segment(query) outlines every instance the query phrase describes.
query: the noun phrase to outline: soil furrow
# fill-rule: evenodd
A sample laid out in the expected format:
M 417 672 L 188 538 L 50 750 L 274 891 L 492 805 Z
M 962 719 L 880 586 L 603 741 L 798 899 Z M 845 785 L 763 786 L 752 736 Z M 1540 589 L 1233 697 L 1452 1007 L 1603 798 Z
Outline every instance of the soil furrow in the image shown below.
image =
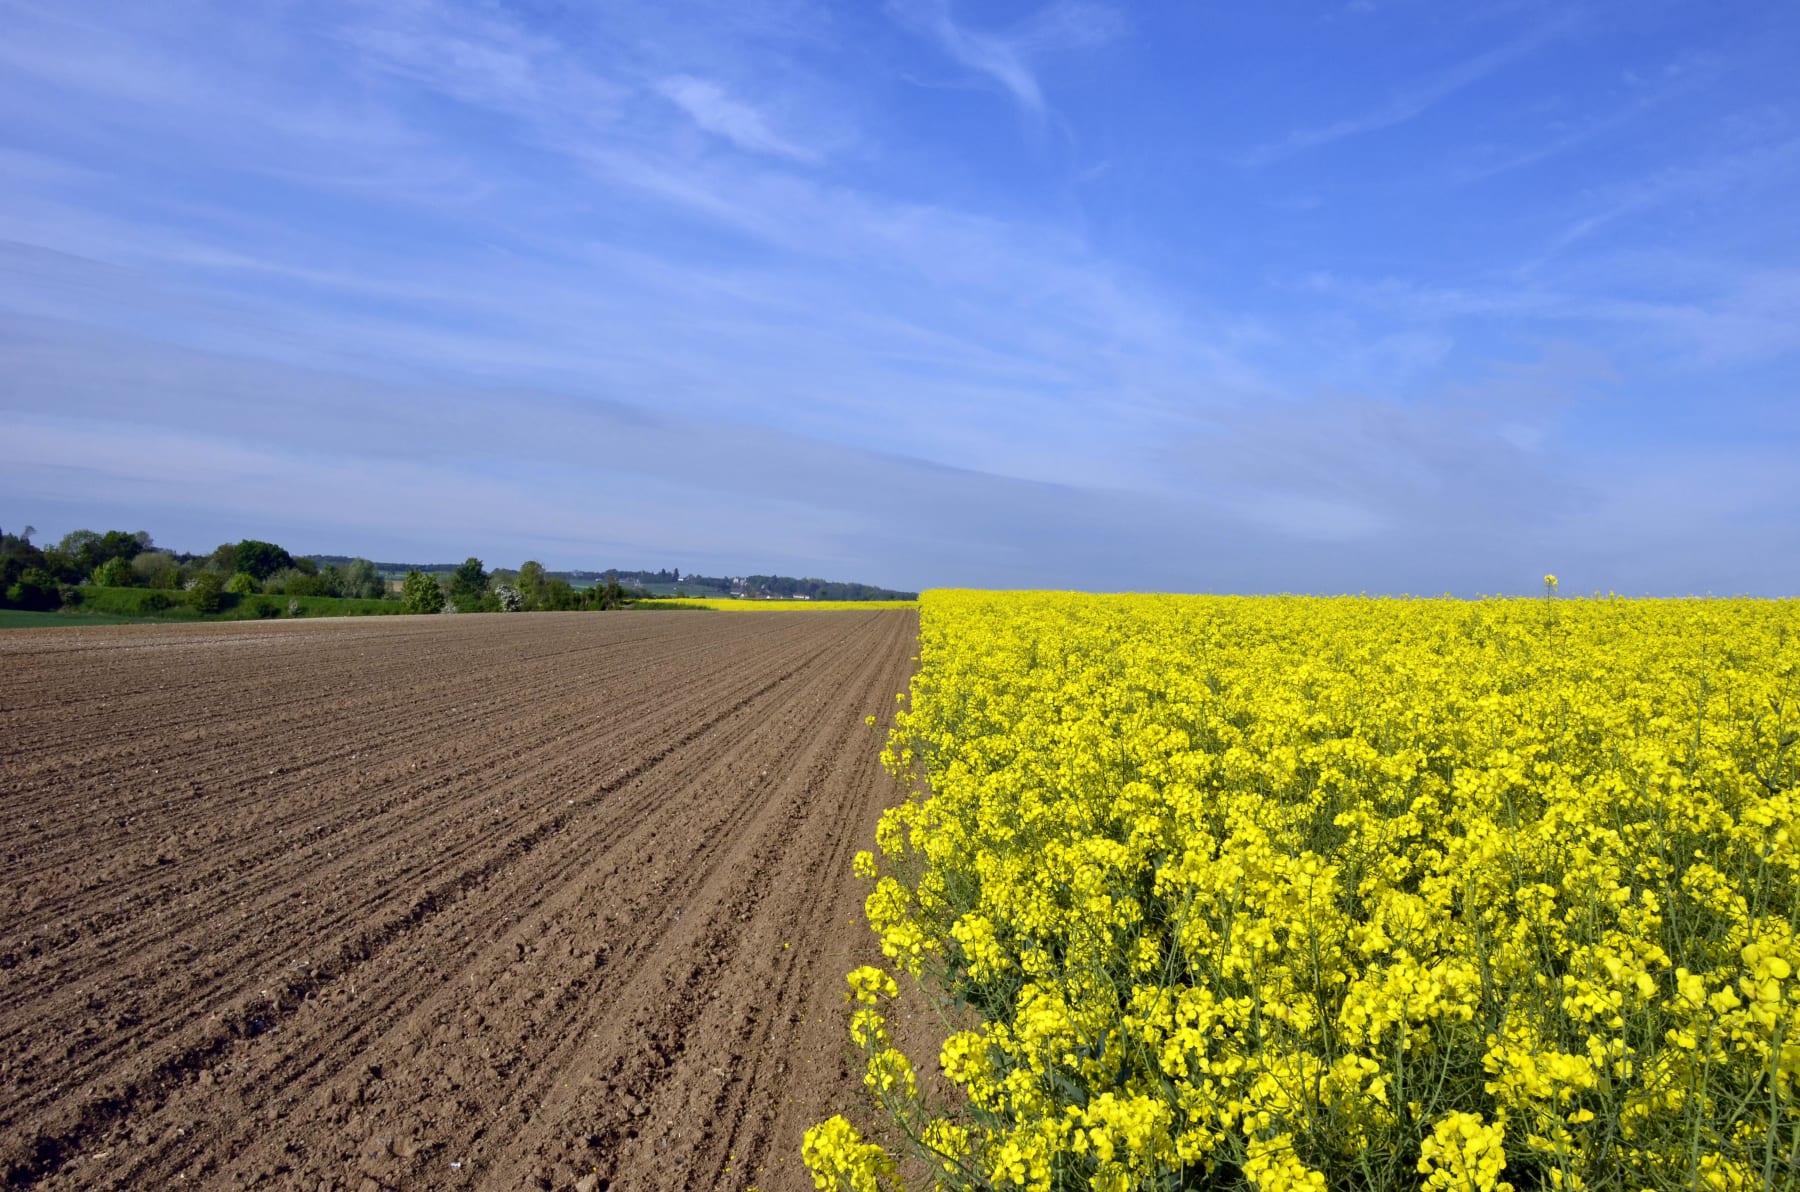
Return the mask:
M 156 1067 L 146 1085 L 153 1090 L 168 1082 L 168 1073 L 180 1074 L 198 1070 L 200 1058 L 213 1058 L 234 1038 L 245 1035 L 239 1024 L 246 1021 L 257 1024 L 256 1033 L 274 1026 L 281 1016 L 280 998 L 268 1005 L 214 1007 L 220 993 L 242 984 L 262 984 L 228 967 L 201 989 L 188 991 L 182 1010 L 191 1010 L 196 1001 L 209 1007 L 212 1021 L 205 1030 L 189 1029 L 190 1039 Z M 477 870 L 440 889 L 471 885 L 504 864 L 512 853 L 530 852 L 542 838 L 560 830 L 566 818 L 559 808 L 558 812 L 506 843 L 504 851 Z M 697 726 L 682 726 L 680 739 L 643 757 L 637 769 L 650 769 L 680 743 L 698 738 L 712 725 L 775 687 L 788 673 L 783 671 L 772 678 L 762 677 L 756 690 L 742 696 L 736 704 Z M 394 887 L 405 888 L 420 875 L 410 867 L 392 875 L 358 919 L 380 920 L 383 900 Z M 395 931 L 384 925 L 359 932 L 356 941 L 346 949 L 345 958 L 367 960 L 371 941 L 386 941 Z M 67 1057 L 72 1079 L 91 1079 L 91 1069 L 106 1060 L 105 1055 Z M 226 889 L 242 920 L 270 914 L 266 908 L 247 904 L 243 890 Z M 138 1088 L 109 1092 L 98 1098 L 109 1105 L 127 1104 L 137 1099 Z M 398 924 L 414 924 L 421 918 L 415 905 L 389 912 Z M 312 982 L 296 983 L 284 982 L 288 997 L 301 997 Z M 439 890 L 429 889 L 416 901 L 433 907 L 442 898 Z M 117 1047 L 129 1046 L 133 1041 L 128 1037 L 109 1040 Z M 300 933 L 311 939 L 330 938 L 315 930 Z M 155 1033 L 162 1023 L 152 1022 L 147 1033 Z M 84 1121 L 91 1116 L 84 1107 L 78 1115 Z M 95 997 L 91 990 L 81 994 L 90 1001 Z M 610 788 L 604 783 L 600 794 Z
M 581 614 L 0 633 L 0 792 L 11 814 L 0 830 L 7 915 L 0 929 L 0 1172 L 8 1186 L 125 1187 L 174 1183 L 329 1188 L 492 1186 L 801 1187 L 795 1090 L 810 1107 L 840 1103 L 858 1092 L 844 1061 L 840 974 L 869 951 L 847 860 L 895 789 L 875 765 L 880 736 L 862 718 L 885 715 L 907 680 L 917 621 L 907 611 L 791 615 Z
M 442 790 L 466 792 L 472 801 L 491 801 L 517 784 L 506 782 L 482 788 L 469 781 L 479 773 L 491 772 L 496 759 L 479 751 L 460 769 L 433 774 L 416 786 L 373 780 L 374 794 L 359 799 L 359 815 L 351 822 L 342 817 L 342 799 L 327 797 L 313 800 L 307 811 L 286 815 L 257 814 L 257 847 L 272 853 L 288 853 L 299 839 L 316 849 L 331 845 L 334 852 L 355 855 L 358 835 L 392 840 L 418 820 L 426 827 L 447 812 L 458 815 L 463 809 L 434 806 L 430 797 Z M 13 938 L 0 935 L 0 966 L 10 967 L 120 923 L 141 925 L 146 912 L 198 889 L 212 889 L 231 878 L 225 867 L 253 868 L 264 859 L 241 848 L 211 868 L 180 866 L 181 880 L 132 884 L 128 899 L 109 892 L 112 883 L 101 882 L 54 907 L 30 907 L 44 917 L 37 937 Z M 666 701 L 649 700 L 647 713 L 632 712 L 628 721 L 607 734 L 606 748 L 621 757 L 640 757 L 654 751 L 644 745 L 643 735 L 666 735 L 673 724 Z M 568 754 L 567 733 L 537 731 L 535 745 L 510 749 L 505 760 L 512 771 L 524 770 L 540 754 Z M 260 804 L 299 805 L 302 790 L 256 788 L 245 798 Z M 159 865 L 188 850 L 167 839 L 146 842 L 146 864 Z M 237 805 L 213 800 L 211 821 L 229 820 Z M 517 825 L 501 818 L 490 836 L 506 835 Z M 240 904 L 259 890 L 237 888 L 233 899 Z M 305 788 L 310 784 L 303 780 L 282 782 L 281 787 Z M 270 870 L 268 880 L 279 885 L 283 880 L 279 870 Z M 177 921 L 164 929 L 177 935 L 186 925 Z M 743 691 L 732 689 L 723 698 L 738 700 Z M 85 850 L 90 856 L 102 850 L 91 841 Z M 253 769 L 242 781 L 260 783 Z M 483 839 L 467 840 L 466 847 L 481 847 Z M 414 757 L 409 770 L 418 772 L 421 762 Z M 429 816 L 419 817 L 421 803 L 427 806 Z M 616 778 L 602 781 L 604 789 L 616 784 Z M 14 979 L 28 981 L 28 969 Z M 383 800 L 372 809 L 369 797 Z M 94 909 L 105 902 L 111 910 Z

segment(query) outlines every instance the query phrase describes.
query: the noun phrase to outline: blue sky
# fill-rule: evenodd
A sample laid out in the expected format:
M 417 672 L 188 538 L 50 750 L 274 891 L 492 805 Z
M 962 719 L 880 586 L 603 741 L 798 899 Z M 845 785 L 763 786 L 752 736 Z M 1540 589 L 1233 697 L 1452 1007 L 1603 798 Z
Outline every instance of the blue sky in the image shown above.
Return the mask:
M 244 536 L 380 558 L 814 574 L 888 584 L 1260 591 L 1521 592 L 1556 570 L 1568 591 L 1800 593 L 1800 9 L 1790 4 L 1083 4 L 556 3 L 552 1 L 0 3 L 0 506 L 7 529 L 149 528 L 163 544 L 197 551 Z

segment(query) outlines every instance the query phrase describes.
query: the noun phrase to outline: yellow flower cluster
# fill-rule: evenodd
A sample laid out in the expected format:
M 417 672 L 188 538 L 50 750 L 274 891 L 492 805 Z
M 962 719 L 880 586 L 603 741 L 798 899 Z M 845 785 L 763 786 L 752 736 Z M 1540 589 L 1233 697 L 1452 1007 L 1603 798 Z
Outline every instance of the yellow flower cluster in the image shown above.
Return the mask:
M 893 1173 L 893 1164 L 878 1145 L 863 1142 L 857 1130 L 842 1115 L 834 1117 L 809 1129 L 803 1138 L 802 1155 L 820 1187 L 834 1187 L 856 1192 L 879 1192 L 881 1177 Z
M 949 1009 L 939 1064 L 951 1096 L 935 1100 L 882 1030 L 877 1004 L 895 989 L 877 968 L 852 973 L 856 1041 L 869 1052 L 867 1083 L 922 1170 L 941 1187 L 1338 1189 L 1800 1189 L 1800 605 L 1791 602 L 1562 600 L 1549 576 L 1544 599 L 1479 601 L 928 593 L 921 603 L 921 665 L 883 757 L 922 791 L 886 814 L 857 870 L 874 882 L 866 911 L 892 969 L 934 982 Z M 809 1135 L 807 1157 L 820 1188 L 891 1184 L 896 1161 L 835 1118 Z

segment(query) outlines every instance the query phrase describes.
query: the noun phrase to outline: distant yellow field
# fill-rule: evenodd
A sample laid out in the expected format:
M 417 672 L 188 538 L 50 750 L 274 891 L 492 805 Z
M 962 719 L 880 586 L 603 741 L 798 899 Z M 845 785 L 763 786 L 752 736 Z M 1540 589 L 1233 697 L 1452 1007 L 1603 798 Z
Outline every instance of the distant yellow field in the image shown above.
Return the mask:
M 650 609 L 701 609 L 735 611 L 783 611 L 862 610 L 908 608 L 918 608 L 918 601 L 875 601 L 766 600 L 723 598 L 672 598 L 638 601 L 636 607 Z

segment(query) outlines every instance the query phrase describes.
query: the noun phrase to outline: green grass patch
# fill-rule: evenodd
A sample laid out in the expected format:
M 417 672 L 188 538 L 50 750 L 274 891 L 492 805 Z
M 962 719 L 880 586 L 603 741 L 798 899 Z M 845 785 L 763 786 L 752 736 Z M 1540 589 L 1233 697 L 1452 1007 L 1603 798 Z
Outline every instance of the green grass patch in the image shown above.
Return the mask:
M 104 615 L 133 620 L 184 621 L 217 620 L 228 621 L 304 617 L 356 616 L 400 614 L 406 610 L 398 600 L 337 598 L 316 596 L 251 595 L 223 594 L 219 613 L 204 616 L 188 605 L 186 592 L 131 588 L 116 588 L 88 585 L 81 588 L 83 601 L 76 609 L 46 615 L 57 617 L 89 617 Z
M 104 613 L 85 613 L 78 609 L 47 612 L 9 609 L 0 609 L 0 629 L 12 629 L 93 625 L 132 624 L 142 623 L 146 618 L 120 616 Z
M 186 592 L 151 589 L 105 587 L 84 584 L 79 590 L 82 596 L 81 604 L 56 615 L 88 617 L 106 615 L 136 620 L 151 619 L 200 620 L 201 615 L 186 604 Z
M 340 598 L 309 596 L 296 597 L 264 595 L 234 596 L 228 593 L 223 598 L 221 612 L 207 619 L 228 620 L 264 619 L 278 617 L 322 617 L 392 615 L 404 614 L 406 610 L 402 602 L 395 600 Z

